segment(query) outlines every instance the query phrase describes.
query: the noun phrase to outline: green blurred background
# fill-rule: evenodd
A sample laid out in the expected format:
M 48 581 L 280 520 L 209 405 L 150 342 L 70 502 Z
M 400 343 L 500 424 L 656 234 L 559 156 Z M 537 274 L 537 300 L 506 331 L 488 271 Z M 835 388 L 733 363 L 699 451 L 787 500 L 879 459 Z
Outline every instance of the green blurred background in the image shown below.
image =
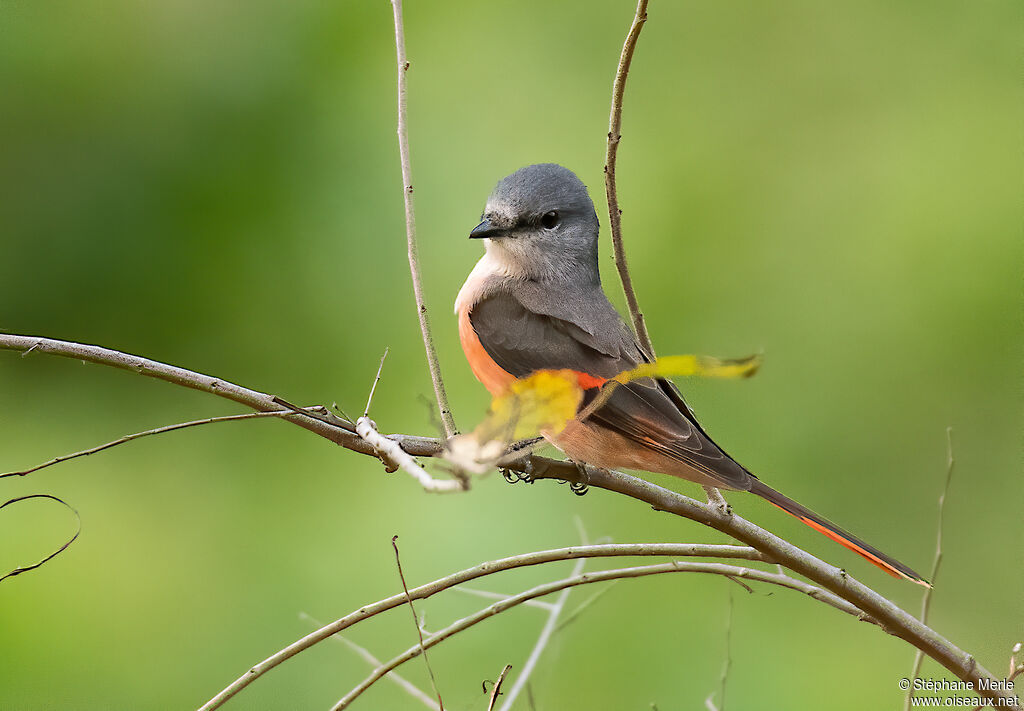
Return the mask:
M 957 466 L 946 509 L 945 558 L 933 602 L 933 626 L 998 672 L 1024 633 L 1020 464 L 1021 327 L 1020 6 L 1015 2 L 655 2 L 628 85 L 619 174 L 627 247 L 638 292 L 659 352 L 737 356 L 764 349 L 765 367 L 752 381 L 681 383 L 707 428 L 728 450 L 768 482 L 925 572 L 932 563 L 938 495 L 945 475 L 946 426 L 953 426 Z M 394 127 L 394 51 L 390 6 L 382 0 L 199 3 L 185 0 L 5 0 L 0 9 L 0 329 L 105 345 L 215 375 L 302 403 L 332 402 L 360 411 L 382 350 L 392 348 L 372 413 L 383 430 L 433 435 L 437 429 L 405 260 L 401 181 Z M 301 613 L 326 622 L 399 589 L 389 539 L 398 533 L 410 585 L 495 557 L 578 542 L 576 516 L 591 536 L 626 541 L 725 541 L 706 529 L 599 490 L 579 499 L 555 483 L 510 486 L 492 475 L 464 496 L 428 497 L 406 477 L 279 421 L 212 425 L 148 439 L 20 479 L 2 480 L 2 499 L 42 491 L 64 497 L 83 514 L 82 538 L 46 568 L 0 583 L 0 704 L 3 708 L 156 709 L 197 706 L 254 663 L 313 629 Z M 466 238 L 496 180 L 524 164 L 554 160 L 579 172 L 603 212 L 602 164 L 612 77 L 634 6 L 622 0 L 567 4 L 521 0 L 486 3 L 410 2 L 406 9 L 413 167 L 423 274 L 438 347 L 458 423 L 467 429 L 484 413 L 488 399 L 462 360 L 450 304 L 481 248 Z M 620 583 L 552 642 L 532 683 L 537 709 L 695 709 L 719 686 L 730 582 L 671 575 Z M 897 709 L 914 652 L 907 644 L 794 593 L 760 588 L 751 596 L 735 587 L 728 708 Z M 75 361 L 0 352 L 0 470 L 15 469 L 160 424 L 241 411 L 210 396 Z M 543 623 L 542 612 L 523 607 L 437 647 L 431 657 L 447 707 L 485 709 L 480 683 L 509 663 L 520 668 Z M 251 686 L 232 708 L 324 708 L 364 677 L 368 667 L 342 645 L 320 644 Z M 910 611 L 919 609 L 920 588 L 894 580 L 759 500 L 734 494 L 737 511 L 856 575 Z M 0 515 L 0 569 L 35 560 L 69 534 L 70 516 L 53 503 L 30 502 Z M 396 613 L 353 630 L 352 637 L 386 659 L 415 642 L 408 614 Z M 480 606 L 480 600 L 455 594 L 421 605 L 431 630 Z M 509 593 L 568 572 L 564 566 L 491 579 L 485 586 Z M 359 708 L 417 708 L 417 703 L 385 683 L 372 689 Z M 622 302 L 605 234 L 601 249 L 606 286 L 617 305 Z M 657 477 L 658 482 L 695 495 L 693 485 Z M 421 663 L 403 672 L 426 687 Z

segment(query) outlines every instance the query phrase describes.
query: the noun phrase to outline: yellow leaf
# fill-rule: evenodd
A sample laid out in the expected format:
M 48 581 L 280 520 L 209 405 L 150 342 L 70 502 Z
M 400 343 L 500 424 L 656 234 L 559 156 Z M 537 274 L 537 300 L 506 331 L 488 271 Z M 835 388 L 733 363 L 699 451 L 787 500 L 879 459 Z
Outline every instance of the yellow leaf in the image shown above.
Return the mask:
M 535 437 L 543 431 L 550 434 L 558 434 L 576 414 L 582 395 L 576 374 L 570 370 L 543 370 L 512 382 L 506 392 L 494 398 L 487 416 L 471 433 L 459 435 L 449 440 L 444 456 L 462 470 L 482 473 L 493 467 L 513 441 Z
M 537 436 L 542 430 L 559 433 L 575 415 L 582 395 L 582 390 L 578 384 L 576 374 L 570 370 L 540 370 L 525 378 L 513 381 L 508 390 L 493 400 L 489 415 L 481 425 L 485 430 L 493 433 L 506 432 L 508 441 Z
M 614 379 L 623 384 L 643 377 L 660 377 L 664 378 L 689 376 L 727 378 L 749 377 L 756 373 L 761 364 L 762 359 L 760 355 L 754 355 L 738 359 L 720 359 L 709 356 L 685 355 L 659 357 L 655 362 L 642 364 L 635 368 L 618 374 Z

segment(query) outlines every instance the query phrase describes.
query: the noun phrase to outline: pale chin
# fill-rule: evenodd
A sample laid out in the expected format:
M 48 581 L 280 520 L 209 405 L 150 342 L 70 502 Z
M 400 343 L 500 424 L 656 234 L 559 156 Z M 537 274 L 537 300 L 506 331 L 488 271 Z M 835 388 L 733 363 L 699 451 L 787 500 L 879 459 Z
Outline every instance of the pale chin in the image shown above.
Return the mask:
M 493 270 L 506 276 L 522 276 L 523 270 L 519 265 L 516 255 L 499 242 L 489 238 L 484 238 L 486 252 L 485 256 Z

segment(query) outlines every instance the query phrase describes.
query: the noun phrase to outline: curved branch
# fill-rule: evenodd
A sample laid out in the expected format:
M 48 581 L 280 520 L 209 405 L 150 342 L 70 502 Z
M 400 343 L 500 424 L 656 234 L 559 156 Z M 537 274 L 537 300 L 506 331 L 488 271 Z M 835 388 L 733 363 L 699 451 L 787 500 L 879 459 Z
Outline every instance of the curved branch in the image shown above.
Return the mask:
M 535 479 L 557 479 L 604 489 L 631 497 L 652 505 L 656 509 L 684 517 L 718 530 L 753 547 L 768 559 L 789 568 L 866 613 L 888 632 L 909 642 L 961 679 L 972 682 L 984 698 L 1003 699 L 1004 708 L 1020 708 L 1010 691 L 993 688 L 996 678 L 970 655 L 877 593 L 836 568 L 748 521 L 720 507 L 703 503 L 630 475 L 587 467 L 582 474 L 575 464 L 531 455 L 506 467 Z M 262 411 L 278 410 L 282 404 L 280 399 L 215 378 L 147 359 L 100 347 L 36 337 L 0 334 L 0 350 L 46 353 L 115 367 L 220 396 Z M 353 432 L 354 424 L 332 415 L 296 414 L 281 417 L 351 450 L 371 456 L 378 456 L 375 449 Z M 438 439 L 405 435 L 390 435 L 391 439 L 413 456 L 438 456 L 445 444 Z
M 149 359 L 98 346 L 33 336 L 0 334 L 0 350 L 21 351 L 24 357 L 32 353 L 48 354 L 112 367 L 217 396 L 262 412 L 278 412 L 284 402 L 272 395 L 237 385 L 228 381 Z M 276 415 L 344 447 L 367 455 L 376 456 L 374 448 L 355 433 L 355 425 L 330 413 L 309 412 L 301 414 L 299 408 L 292 408 L 295 414 Z M 433 456 L 428 454 L 421 455 L 411 451 L 416 456 Z M 433 450 L 439 451 L 439 443 Z
M 622 212 L 617 198 L 616 169 L 617 149 L 621 139 L 622 109 L 625 87 L 633 55 L 640 32 L 647 18 L 648 0 L 639 0 L 633 21 L 623 46 L 613 86 L 604 172 L 606 193 L 614 258 L 634 328 L 641 343 L 653 359 L 655 352 L 630 278 L 622 237 L 621 218 Z
M 405 206 L 408 257 L 420 328 L 434 390 L 446 436 L 451 438 L 457 431 L 444 386 L 439 362 L 432 336 L 422 288 L 418 257 L 413 199 L 413 191 L 407 123 L 407 98 L 406 75 L 410 65 L 406 57 L 401 0 L 392 0 L 394 18 L 398 80 L 398 125 L 397 129 L 403 180 L 403 190 Z
M 432 634 L 375 670 L 362 682 L 332 707 L 332 711 L 341 711 L 377 681 L 405 662 L 410 660 L 448 638 L 488 618 L 533 599 L 575 586 L 606 581 L 677 572 L 697 573 L 718 575 L 730 578 L 742 578 L 796 589 L 789 582 L 798 582 L 784 575 L 739 566 L 716 563 L 687 563 L 672 562 L 662 564 L 616 569 L 582 574 L 540 585 L 516 595 L 495 603 Z
M 766 556 L 749 547 L 729 545 L 682 544 L 600 544 L 540 551 L 487 562 L 452 574 L 404 592 L 365 606 L 306 636 L 254 666 L 202 707 L 201 711 L 207 711 L 217 708 L 257 678 L 307 648 L 366 619 L 406 604 L 408 600 L 421 600 L 469 581 L 503 571 L 558 561 L 573 560 L 579 558 L 637 556 L 709 557 L 771 562 Z M 800 590 L 860 619 L 864 615 L 853 606 L 811 585 L 794 580 Z M 824 597 L 818 598 L 818 591 Z
M 77 510 L 65 501 L 50 494 L 31 494 L 17 497 L 0 504 L 0 509 L 23 501 L 37 499 L 45 499 L 58 502 L 74 514 L 76 522 L 76 531 L 67 541 L 58 548 L 35 563 L 16 567 L 0 577 L 0 581 L 37 569 L 70 547 L 79 536 L 82 528 L 81 517 Z

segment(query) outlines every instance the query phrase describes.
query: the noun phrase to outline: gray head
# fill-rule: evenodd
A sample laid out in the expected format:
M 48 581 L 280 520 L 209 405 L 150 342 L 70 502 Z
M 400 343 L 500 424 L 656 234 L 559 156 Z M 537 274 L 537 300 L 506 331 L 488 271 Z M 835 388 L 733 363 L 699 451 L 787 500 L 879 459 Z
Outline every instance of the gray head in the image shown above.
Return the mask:
M 538 164 L 522 168 L 501 180 L 488 198 L 481 223 L 470 232 L 470 238 L 485 238 L 488 254 L 514 275 L 540 281 L 566 280 L 578 283 L 599 283 L 597 244 L 599 225 L 595 209 L 585 186 L 574 173 L 556 164 Z

